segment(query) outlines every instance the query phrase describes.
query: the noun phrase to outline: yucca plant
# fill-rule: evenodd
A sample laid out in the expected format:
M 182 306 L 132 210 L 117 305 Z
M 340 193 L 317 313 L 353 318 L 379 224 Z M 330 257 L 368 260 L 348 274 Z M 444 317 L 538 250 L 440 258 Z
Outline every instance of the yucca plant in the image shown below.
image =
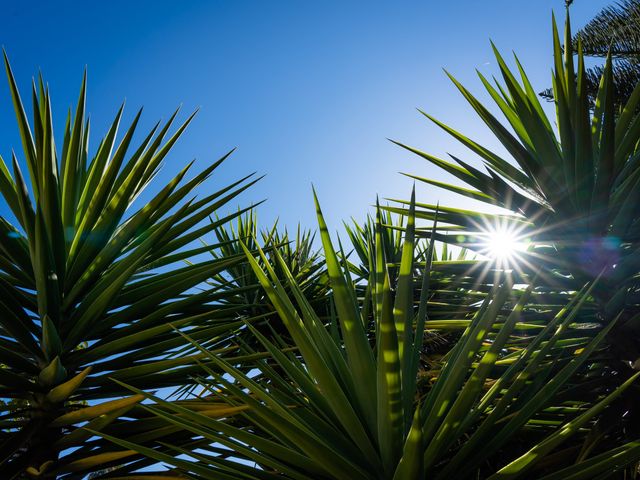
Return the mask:
M 311 301 L 321 301 L 326 295 L 326 283 L 323 279 L 324 269 L 324 261 L 314 244 L 315 234 L 298 226 L 295 236 L 291 236 L 286 228 L 279 230 L 277 222 L 268 229 L 260 230 L 255 210 L 238 217 L 234 222 L 217 227 L 214 232 L 218 247 L 210 250 L 214 258 L 220 259 L 243 255 L 242 244 L 252 249 L 258 247 L 258 237 L 266 244 L 278 249 L 288 268 Z M 250 316 L 265 313 L 266 297 L 253 270 L 245 263 L 240 263 L 214 276 L 208 281 L 214 289 L 233 289 L 236 293 L 236 298 L 230 297 L 223 300 L 231 305 L 236 303 L 247 314 L 246 308 L 250 309 Z M 271 258 L 271 264 L 275 269 L 279 268 Z
M 449 335 L 451 329 L 437 330 L 426 325 L 446 318 L 448 326 L 452 324 L 451 319 L 456 318 L 462 322 L 469 321 L 477 309 L 479 304 L 491 289 L 491 285 L 482 284 L 475 279 L 476 285 L 469 285 L 454 266 L 473 269 L 477 261 L 469 258 L 465 249 L 461 249 L 454 258 L 446 243 L 441 244 L 440 253 L 438 248 L 429 249 L 427 241 L 417 241 L 414 250 L 414 267 L 425 262 L 428 254 L 431 255 L 430 289 L 427 306 L 425 313 L 430 321 L 425 322 L 424 349 L 428 350 L 430 358 L 439 357 L 443 349 L 447 349 L 447 345 L 456 340 L 459 335 Z M 378 216 L 377 220 L 368 215 L 365 222 L 359 223 L 352 219 L 351 223 L 344 223 L 345 230 L 349 238 L 352 250 L 348 256 L 348 265 L 354 281 L 358 297 L 365 300 L 369 285 L 375 282 L 375 265 L 378 245 L 382 249 L 391 282 L 390 288 L 395 290 L 403 249 L 403 235 L 407 216 L 403 215 L 394 216 L 390 211 L 378 209 Z M 424 273 L 418 268 L 414 268 L 412 275 L 418 282 Z M 414 301 L 419 301 L 422 289 L 414 288 Z M 369 311 L 369 318 L 364 322 L 370 326 L 375 325 L 372 319 L 373 313 Z M 434 228 L 438 230 L 438 225 L 434 223 Z M 445 264 L 445 269 L 439 268 Z
M 475 255 L 463 248 L 455 252 L 448 248 L 448 243 L 442 243 L 430 252 L 432 270 L 430 276 L 431 287 L 428 308 L 428 315 L 431 320 L 450 319 L 451 315 L 459 314 L 466 308 L 471 315 L 476 310 L 476 306 L 492 288 L 493 278 L 491 271 L 487 267 L 487 262 L 477 259 Z M 368 282 L 372 282 L 376 256 L 376 231 L 380 228 L 381 244 L 394 290 L 402 254 L 404 225 L 406 221 L 406 215 L 394 216 L 389 210 L 381 210 L 380 215 L 380 227 L 376 227 L 376 221 L 369 216 L 364 223 L 360 224 L 353 219 L 352 224 L 345 223 L 344 226 L 353 249 L 348 262 L 349 268 L 354 277 L 360 296 L 363 296 Z M 414 266 L 424 262 L 429 251 L 425 241 L 416 241 Z M 477 269 L 486 273 L 482 278 L 473 274 Z M 417 267 L 413 272 L 416 278 L 421 277 L 422 273 Z M 415 301 L 419 299 L 420 291 L 419 287 L 415 292 Z M 441 230 L 437 224 L 433 228 Z
M 214 258 L 221 259 L 244 255 L 242 245 L 252 250 L 258 248 L 258 237 L 268 246 L 266 259 L 283 281 L 285 277 L 271 250 L 277 250 L 306 297 L 318 312 L 326 318 L 329 314 L 331 307 L 331 300 L 328 294 L 325 263 L 323 258 L 314 243 L 314 235 L 311 231 L 298 228 L 294 236 L 290 236 L 286 228 L 279 229 L 277 222 L 268 229 L 260 229 L 255 210 L 238 217 L 235 221 L 216 228 L 214 232 L 218 248 L 210 250 Z M 253 318 L 252 325 L 268 337 L 273 333 L 287 337 L 286 330 L 276 314 L 259 282 L 255 273 L 248 263 L 242 262 L 215 274 L 207 282 L 211 288 L 219 292 L 229 292 L 218 302 L 229 311 L 235 310 L 237 316 L 244 319 Z M 246 342 L 255 348 L 258 344 L 256 337 L 245 328 L 232 339 L 237 343 Z
M 134 406 L 144 397 L 130 397 L 128 391 L 113 380 L 125 381 L 145 390 L 184 384 L 201 355 L 173 358 L 172 353 L 186 342 L 178 331 L 187 327 L 192 337 L 226 345 L 229 332 L 243 325 L 215 304 L 221 292 L 193 290 L 208 278 L 244 259 L 238 256 L 186 264 L 182 261 L 211 249 L 191 243 L 243 211 L 202 226 L 202 222 L 255 182 L 249 176 L 197 199 L 193 193 L 229 155 L 225 156 L 188 181 L 183 181 L 191 164 L 182 165 L 178 174 L 134 211 L 131 205 L 152 181 L 193 115 L 169 135 L 177 110 L 164 125 L 158 123 L 132 152 L 131 146 L 141 112 L 137 114 L 121 139 L 116 140 L 123 113 L 122 106 L 94 154 L 89 148 L 89 121 L 86 117 L 86 74 L 83 80 L 75 115 L 67 117 L 61 149 L 56 145 L 49 92 L 41 77 L 33 86 L 33 117 L 28 118 L 6 56 L 5 63 L 24 154 L 12 156 L 12 174 L 4 160 L 0 159 L 0 193 L 10 212 L 0 218 L 0 397 L 3 401 L 0 431 L 0 468 L 2 478 L 32 478 L 82 477 L 86 472 L 142 458 L 134 452 L 122 452 L 80 427 L 155 438 L 163 435 L 153 420 L 136 422 L 136 418 L 149 415 Z M 21 160 L 28 166 L 28 178 L 22 173 Z
M 344 227 L 356 256 L 350 262 L 352 271 L 356 276 L 355 281 L 367 279 L 371 273 L 375 271 L 376 221 L 369 215 L 361 225 L 353 219 L 350 224 L 345 222 Z M 382 237 L 382 247 L 385 251 L 384 255 L 392 268 L 399 263 L 402 253 L 402 244 L 405 216 L 400 215 L 395 218 L 389 211 L 381 211 L 379 221 L 384 227 L 380 233 Z M 420 244 L 416 248 L 415 261 L 424 260 L 426 252 Z M 390 273 L 392 278 L 396 278 L 393 269 Z
M 556 114 L 555 123 L 547 117 L 536 93 L 516 57 L 520 82 L 494 46 L 495 54 L 504 82 L 493 84 L 480 73 L 480 80 L 507 120 L 506 127 L 463 86 L 451 76 L 452 81 L 512 157 L 505 159 L 429 115 L 425 115 L 480 157 L 484 163 L 487 173 L 454 156 L 455 164 L 406 145 L 401 145 L 466 183 L 465 187 L 410 175 L 419 180 L 510 211 L 504 214 L 486 213 L 439 207 L 439 219 L 457 229 L 453 234 L 438 236 L 441 240 L 481 251 L 487 245 L 487 232 L 498 231 L 528 241 L 528 245 L 511 264 L 514 269 L 528 272 L 542 266 L 541 285 L 558 290 L 575 290 L 583 283 L 592 279 L 604 269 L 606 273 L 592 294 L 601 318 L 605 323 L 623 311 L 618 332 L 625 331 L 626 342 L 618 342 L 620 359 L 634 363 L 640 356 L 636 341 L 638 324 L 629 320 L 636 314 L 640 244 L 640 149 L 640 117 L 636 115 L 640 99 L 640 85 L 636 87 L 625 106 L 619 112 L 614 105 L 611 57 L 606 62 L 593 112 L 590 108 L 583 54 L 578 40 L 577 69 L 574 63 L 570 23 L 567 16 L 564 49 L 553 20 L 554 69 L 552 79 Z M 436 206 L 420 205 L 416 214 L 423 218 L 434 218 Z M 406 207 L 390 207 L 395 211 L 406 212 Z
M 480 80 L 508 122 L 504 125 L 468 90 L 451 76 L 453 82 L 511 156 L 504 158 L 429 115 L 424 114 L 483 160 L 485 172 L 454 156 L 453 163 L 411 147 L 399 144 L 466 183 L 463 187 L 411 175 L 415 179 L 503 209 L 507 213 L 490 213 L 438 207 L 438 218 L 453 228 L 453 233 L 437 235 L 440 240 L 482 252 L 495 234 L 511 237 L 511 241 L 527 242 L 508 262 L 510 268 L 526 276 L 539 267 L 542 271 L 535 288 L 553 304 L 576 291 L 582 283 L 604 273 L 593 291 L 591 304 L 595 311 L 594 321 L 604 326 L 619 316 L 619 322 L 608 335 L 609 352 L 602 359 L 614 375 L 628 376 L 630 368 L 637 369 L 640 362 L 638 308 L 639 237 L 640 213 L 638 202 L 640 195 L 640 118 L 637 113 L 640 102 L 640 85 L 636 87 L 623 108 L 615 107 L 614 78 L 610 55 L 603 70 L 593 110 L 591 106 L 587 75 L 579 36 L 577 47 L 572 46 L 570 22 L 567 16 L 564 49 L 561 45 L 555 21 L 553 25 L 554 67 L 552 79 L 556 116 L 554 122 L 548 118 L 522 67 L 516 58 L 519 81 L 494 46 L 503 81 L 492 83 L 479 73 Z M 599 421 L 592 437 L 607 436 L 634 441 L 640 436 L 640 423 L 634 394 L 627 394 L 609 409 L 608 420 Z M 416 215 L 423 218 L 435 218 L 436 205 L 419 205 Z M 464 273 L 472 277 L 480 275 L 483 269 Z M 406 206 L 390 209 L 402 213 L 408 211 Z M 495 265 L 496 259 L 487 259 L 485 265 Z M 572 55 L 577 50 L 577 68 Z
M 212 419 L 129 386 L 133 393 L 142 394 L 156 402 L 141 406 L 169 424 L 191 433 L 196 449 L 172 441 L 143 446 L 122 437 L 100 434 L 126 449 L 136 450 L 198 479 L 385 479 L 518 478 L 535 471 L 536 478 L 570 464 L 571 453 L 586 439 L 585 428 L 637 378 L 632 375 L 616 390 L 591 381 L 603 374 L 602 365 L 594 356 L 612 323 L 592 338 L 566 339 L 566 334 L 594 289 L 587 286 L 536 335 L 516 333 L 533 287 L 517 290 L 508 271 L 495 274 L 493 287 L 460 338 L 441 363 L 433 382 L 421 389 L 415 383 L 422 366 L 421 353 L 430 278 L 433 240 L 422 266 L 421 301 L 413 302 L 415 229 L 412 202 L 405 235 L 395 292 L 392 288 L 382 244 L 382 226 L 378 218 L 376 229 L 376 259 L 374 275 L 366 302 L 359 301 L 342 251 L 334 248 L 319 208 L 319 224 L 336 311 L 336 325 L 328 326 L 314 312 L 277 249 L 273 251 L 290 293 L 261 250 L 258 259 L 245 247 L 250 264 L 297 348 L 283 352 L 279 341 L 267 337 L 248 325 L 269 355 L 249 364 L 229 362 L 209 352 L 209 366 L 203 366 L 201 405 L 223 402 L 231 409 L 226 419 Z M 615 472 L 636 459 L 637 443 L 620 445 L 609 439 L 601 442 L 615 446 L 615 458 L 583 456 L 586 463 L 570 469 L 575 478 L 591 478 L 592 472 Z M 569 453 L 556 458 L 547 455 L 570 442 Z M 368 311 L 373 311 L 375 326 L 371 338 L 367 332 Z M 584 388 L 592 389 L 586 402 L 578 393 Z

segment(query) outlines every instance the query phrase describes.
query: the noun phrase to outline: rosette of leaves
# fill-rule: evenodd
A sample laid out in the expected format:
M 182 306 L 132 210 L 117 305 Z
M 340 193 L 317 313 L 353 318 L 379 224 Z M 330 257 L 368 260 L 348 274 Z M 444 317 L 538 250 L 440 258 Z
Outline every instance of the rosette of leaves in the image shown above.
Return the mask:
M 200 355 L 176 358 L 171 354 L 186 342 L 177 331 L 187 328 L 192 336 L 226 345 L 229 334 L 242 325 L 215 305 L 218 293 L 210 290 L 189 294 L 209 277 L 244 259 L 239 256 L 186 263 L 182 262 L 209 249 L 192 245 L 194 240 L 234 217 L 237 213 L 203 226 L 202 221 L 222 208 L 254 182 L 249 176 L 197 198 L 193 191 L 212 175 L 228 154 L 188 180 L 189 162 L 174 178 L 147 195 L 145 203 L 134 203 L 150 184 L 193 115 L 171 133 L 177 111 L 164 124 L 158 123 L 134 146 L 140 111 L 117 140 L 123 112 L 122 106 L 94 154 L 89 149 L 89 121 L 86 114 L 86 74 L 83 80 L 75 114 L 67 117 L 60 145 L 56 145 L 49 92 L 41 77 L 33 86 L 32 118 L 28 118 L 6 55 L 5 64 L 23 150 L 8 161 L 0 158 L 0 192 L 4 203 L 0 226 L 0 392 L 2 416 L 0 428 L 0 469 L 3 478 L 84 476 L 86 472 L 141 459 L 134 451 L 120 451 L 81 427 L 129 434 L 135 438 L 159 438 L 164 432 L 136 406 L 143 397 L 134 395 L 113 380 L 126 381 L 144 390 L 185 384 Z
M 452 81 L 509 154 L 507 158 L 483 146 L 430 115 L 425 115 L 479 157 L 484 165 L 484 171 L 457 157 L 451 162 L 409 146 L 399 144 L 467 184 L 463 186 L 411 175 L 418 180 L 503 209 L 502 213 L 497 213 L 438 207 L 438 218 L 458 231 L 437 236 L 443 241 L 480 251 L 486 246 L 486 232 L 499 228 L 529 242 L 529 247 L 518 255 L 512 265 L 515 270 L 527 273 L 541 266 L 540 286 L 558 292 L 575 290 L 604 271 L 603 277 L 592 293 L 600 319 L 606 322 L 623 312 L 617 332 L 624 331 L 616 345 L 620 359 L 634 363 L 640 356 L 640 352 L 634 343 L 638 336 L 638 323 L 631 321 L 637 311 L 640 263 L 640 142 L 640 117 L 636 113 L 640 100 L 640 85 L 636 86 L 628 101 L 619 112 L 614 105 L 613 72 L 609 55 L 600 81 L 594 109 L 590 109 L 585 63 L 580 41 L 577 46 L 577 65 L 574 61 L 570 23 L 567 17 L 564 49 L 561 45 L 555 21 L 553 25 L 554 69 L 552 75 L 556 119 L 548 118 L 520 63 L 516 60 L 519 79 L 494 47 L 503 82 L 492 82 L 479 73 L 480 79 L 498 109 L 507 120 L 503 123 L 465 87 L 452 77 Z M 421 218 L 435 218 L 436 205 L 418 205 L 416 215 Z M 401 213 L 407 211 L 407 207 L 389 207 Z

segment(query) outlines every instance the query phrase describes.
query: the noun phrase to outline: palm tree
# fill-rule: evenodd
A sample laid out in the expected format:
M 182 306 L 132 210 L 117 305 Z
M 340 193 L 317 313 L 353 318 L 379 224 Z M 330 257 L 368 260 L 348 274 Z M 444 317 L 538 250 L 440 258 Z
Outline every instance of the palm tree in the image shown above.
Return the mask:
M 195 115 L 191 115 L 170 135 L 177 111 L 164 124 L 158 123 L 132 152 L 132 141 L 142 112 L 138 112 L 121 139 L 116 140 L 123 113 L 122 106 L 94 155 L 89 151 L 89 121 L 86 117 L 86 74 L 82 84 L 75 115 L 68 114 L 61 149 L 55 144 L 50 94 L 41 77 L 33 84 L 33 118 L 28 118 L 6 55 L 5 64 L 29 177 L 25 178 L 16 153 L 11 160 L 12 174 L 5 161 L 0 158 L 0 193 L 13 217 L 0 216 L 0 396 L 3 400 L 0 433 L 0 470 L 3 478 L 81 478 L 85 473 L 128 462 L 143 465 L 149 461 L 131 451 L 120 451 L 82 427 L 128 435 L 132 438 L 160 438 L 166 433 L 137 406 L 143 396 L 133 396 L 117 382 L 125 381 L 140 388 L 156 390 L 186 383 L 203 355 L 174 355 L 186 342 L 178 332 L 186 328 L 194 338 L 207 339 L 213 348 L 227 348 L 229 332 L 242 326 L 214 304 L 220 294 L 210 288 L 196 294 L 193 289 L 217 273 L 244 259 L 238 256 L 183 263 L 210 248 L 193 246 L 194 239 L 223 225 L 242 211 L 202 226 L 200 222 L 216 212 L 255 182 L 250 175 L 199 198 L 193 196 L 194 189 L 205 181 L 230 154 L 225 155 L 189 180 L 184 182 L 191 163 L 134 211 L 135 201 L 152 182 L 171 149 Z

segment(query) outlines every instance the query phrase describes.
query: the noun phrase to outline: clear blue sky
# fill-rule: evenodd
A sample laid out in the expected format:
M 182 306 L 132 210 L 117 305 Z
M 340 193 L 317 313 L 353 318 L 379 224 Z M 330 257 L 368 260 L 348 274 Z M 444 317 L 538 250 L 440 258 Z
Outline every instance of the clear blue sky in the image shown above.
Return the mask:
M 310 183 L 315 184 L 331 227 L 338 229 L 341 218 L 363 218 L 376 197 L 408 197 L 412 182 L 396 172 L 403 171 L 446 179 L 424 162 L 388 142 L 385 137 L 397 139 L 441 156 L 448 152 L 470 155 L 415 111 L 422 108 L 484 143 L 495 144 L 441 70 L 445 67 L 475 92 L 482 91 L 474 69 L 489 75 L 497 73 L 489 43 L 490 37 L 505 54 L 516 51 L 537 89 L 549 86 L 551 62 L 550 22 L 552 8 L 561 21 L 564 16 L 563 0 L 513 1 L 502 0 L 414 1 L 216 1 L 116 0 L 107 2 L 48 1 L 2 2 L 3 26 L 0 39 L 8 53 L 24 97 L 29 98 L 30 79 L 41 68 L 54 98 L 54 125 L 61 134 L 67 108 L 75 103 L 84 65 L 88 65 L 89 79 L 88 101 L 95 147 L 122 100 L 126 98 L 129 121 L 140 106 L 145 106 L 142 128 L 149 128 L 158 118 L 166 118 L 178 104 L 183 104 L 183 118 L 197 106 L 202 109 L 169 159 L 159 180 L 166 179 L 194 157 L 199 169 L 232 147 L 239 148 L 209 188 L 255 170 L 268 176 L 238 203 L 269 199 L 258 211 L 265 224 L 278 217 L 287 225 L 315 226 Z M 0 88 L 0 152 L 7 161 L 12 148 L 21 151 L 5 81 Z M 610 1 L 576 0 L 571 14 L 577 28 Z M 465 203 L 426 185 L 418 185 L 418 200 L 460 205 Z

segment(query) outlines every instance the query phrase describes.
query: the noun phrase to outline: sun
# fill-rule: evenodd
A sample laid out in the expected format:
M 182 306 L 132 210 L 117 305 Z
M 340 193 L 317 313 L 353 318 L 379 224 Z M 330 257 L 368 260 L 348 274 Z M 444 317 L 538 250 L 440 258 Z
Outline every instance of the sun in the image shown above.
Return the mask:
M 526 250 L 527 246 L 527 242 L 515 232 L 502 228 L 496 228 L 485 232 L 483 235 L 484 239 L 483 244 L 483 254 L 490 258 L 503 263 L 510 263 L 515 261 L 520 254 Z

